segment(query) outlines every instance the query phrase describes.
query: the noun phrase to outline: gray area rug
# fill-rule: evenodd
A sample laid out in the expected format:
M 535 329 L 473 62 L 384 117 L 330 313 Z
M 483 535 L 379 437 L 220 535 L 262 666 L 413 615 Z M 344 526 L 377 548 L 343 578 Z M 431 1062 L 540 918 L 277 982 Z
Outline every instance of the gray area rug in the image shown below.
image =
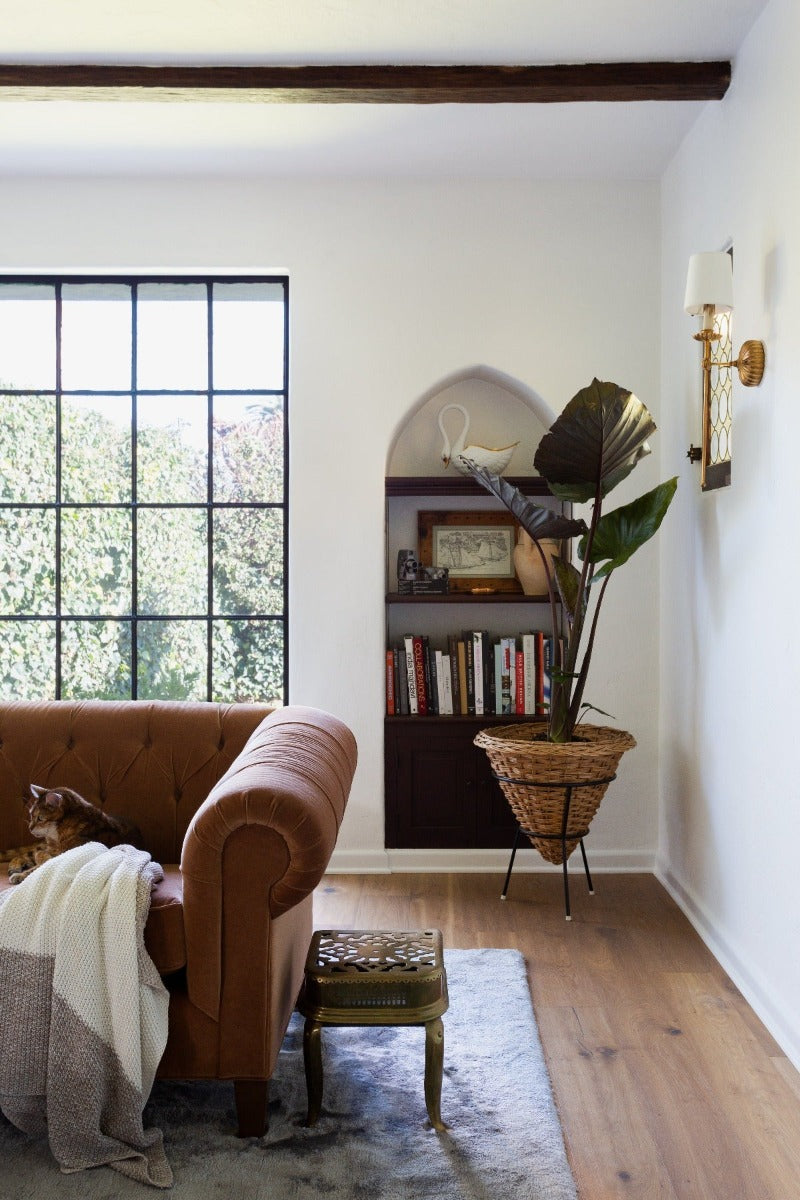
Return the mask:
M 428 1124 L 423 1091 L 424 1033 L 423 1028 L 325 1029 L 322 1034 L 325 1083 L 322 1114 L 314 1129 L 304 1129 L 305 1105 L 301 1019 L 294 1014 L 271 1086 L 270 1128 L 264 1139 L 237 1139 L 231 1084 L 156 1082 L 143 1123 L 160 1127 L 176 1182 L 166 1194 L 127 1179 L 106 1167 L 62 1176 L 44 1140 L 32 1140 L 0 1117 L 0 1200 L 124 1200 L 162 1194 L 178 1200 L 490 1200 L 577 1200 L 529 997 L 523 957 L 515 950 L 445 951 L 451 1007 L 445 1015 L 445 1069 L 441 1113 L 450 1130 L 438 1135 Z

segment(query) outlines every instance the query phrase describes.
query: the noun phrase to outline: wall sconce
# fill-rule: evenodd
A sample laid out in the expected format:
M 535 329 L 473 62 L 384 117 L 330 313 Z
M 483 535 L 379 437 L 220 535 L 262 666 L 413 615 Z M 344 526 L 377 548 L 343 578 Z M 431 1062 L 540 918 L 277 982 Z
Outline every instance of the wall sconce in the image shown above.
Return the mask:
M 733 306 L 732 263 L 730 254 L 723 252 L 704 252 L 690 256 L 684 307 L 688 314 L 701 316 L 701 328 L 693 337 L 703 345 L 702 369 L 703 387 L 702 447 L 690 446 L 688 453 L 690 462 L 701 462 L 701 486 L 706 487 L 706 473 L 709 463 L 709 448 L 711 381 L 712 368 L 725 369 L 737 368 L 741 383 L 748 387 L 758 386 L 762 381 L 765 362 L 765 350 L 763 341 L 749 340 L 744 342 L 737 359 L 725 362 L 712 360 L 712 342 L 720 337 L 714 328 L 715 314 L 732 312 Z

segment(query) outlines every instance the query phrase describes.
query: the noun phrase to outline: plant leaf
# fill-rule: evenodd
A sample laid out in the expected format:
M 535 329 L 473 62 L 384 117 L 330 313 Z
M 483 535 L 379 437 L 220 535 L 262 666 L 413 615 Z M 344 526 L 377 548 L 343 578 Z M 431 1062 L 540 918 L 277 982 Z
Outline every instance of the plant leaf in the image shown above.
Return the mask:
M 615 383 L 595 380 L 574 396 L 539 444 L 534 460 L 535 469 L 547 480 L 552 492 L 562 499 L 585 503 L 594 497 L 599 486 L 601 496 L 605 495 L 632 471 L 639 459 L 650 452 L 646 439 L 657 429 L 646 407 L 630 392 Z
M 673 477 L 630 503 L 602 516 L 595 531 L 590 558 L 591 563 L 603 562 L 603 566 L 593 574 L 593 583 L 607 575 L 630 558 L 632 554 L 654 535 L 660 526 L 677 488 L 677 477 Z M 578 554 L 582 559 L 586 551 L 586 536 L 578 543 Z
M 589 702 L 584 702 L 580 705 L 582 710 L 588 710 L 581 713 L 580 719 L 587 715 L 587 711 L 595 712 L 612 720 L 616 720 L 615 715 L 610 714 L 594 705 Z
M 555 580 L 562 603 L 567 611 L 571 620 L 575 617 L 580 595 L 580 573 L 573 564 L 559 557 L 553 561 Z M 584 593 L 583 608 L 585 610 L 588 598 Z
M 529 535 L 535 540 L 548 539 L 561 539 L 587 533 L 587 523 L 581 518 L 577 519 L 568 518 L 548 508 L 536 504 L 505 480 L 502 476 L 494 475 L 465 457 L 466 463 L 475 479 L 488 491 L 497 497 L 509 509 Z

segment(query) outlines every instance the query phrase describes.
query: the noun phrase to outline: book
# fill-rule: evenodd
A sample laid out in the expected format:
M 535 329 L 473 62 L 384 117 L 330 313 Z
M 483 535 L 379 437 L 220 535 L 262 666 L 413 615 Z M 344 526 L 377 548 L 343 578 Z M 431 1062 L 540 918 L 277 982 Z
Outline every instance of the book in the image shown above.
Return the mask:
M 453 713 L 459 713 L 462 711 L 460 705 L 460 676 L 458 658 L 458 639 L 456 635 L 452 634 L 448 636 L 448 646 L 450 665 L 451 687 L 453 702 Z
M 535 715 L 535 676 L 536 672 L 535 653 L 535 635 L 530 632 L 522 635 L 522 640 L 524 663 L 524 696 L 523 713 L 530 715 Z
M 474 643 L 471 633 L 465 631 L 464 640 L 466 671 L 467 713 L 471 715 L 475 714 L 474 658 Z
M 409 714 L 414 715 L 418 713 L 417 679 L 414 662 L 414 640 L 413 635 L 404 635 L 405 652 L 406 656 L 408 701 L 409 703 Z
M 441 672 L 442 680 L 442 706 L 440 710 L 444 715 L 454 715 L 451 662 L 448 652 L 442 652 Z
M 428 636 L 423 636 L 423 660 L 425 676 L 425 686 L 428 715 L 438 715 L 438 704 L 437 685 L 435 671 L 434 651 L 431 647 Z
M 391 649 L 386 650 L 386 676 L 385 680 L 386 692 L 386 711 L 387 715 L 395 715 L 396 711 L 395 700 L 395 663 L 394 656 L 395 652 Z
M 504 715 L 511 715 L 514 710 L 514 681 L 512 663 L 514 640 L 504 636 L 501 640 L 501 695 L 499 712 Z
M 544 715 L 544 635 L 542 631 L 536 631 L 534 633 L 536 650 L 535 659 L 536 664 L 535 687 L 535 711 L 537 715 Z
M 466 654 L 466 645 L 464 641 L 460 639 L 457 642 L 457 653 L 459 684 L 459 712 L 463 715 L 469 714 L 468 680 L 468 676 Z
M 406 657 L 405 649 L 401 648 L 397 650 L 397 667 L 396 676 L 398 687 L 398 703 L 397 712 L 401 715 L 409 715 L 408 681 Z
M 543 693 L 543 705 L 545 713 L 549 713 L 551 708 L 552 688 L 552 673 L 554 657 L 554 642 L 552 637 L 547 637 L 544 642 L 544 670 Z
M 514 709 L 516 714 L 524 714 L 524 653 L 520 650 L 515 650 L 514 654 L 515 672 L 515 694 Z
M 426 686 L 425 653 L 422 635 L 412 635 L 412 663 L 415 679 L 417 711 L 418 715 L 427 715 L 429 710 Z
M 483 641 L 480 631 L 472 631 L 474 687 L 474 711 L 476 715 L 484 715 L 484 676 L 483 653 Z

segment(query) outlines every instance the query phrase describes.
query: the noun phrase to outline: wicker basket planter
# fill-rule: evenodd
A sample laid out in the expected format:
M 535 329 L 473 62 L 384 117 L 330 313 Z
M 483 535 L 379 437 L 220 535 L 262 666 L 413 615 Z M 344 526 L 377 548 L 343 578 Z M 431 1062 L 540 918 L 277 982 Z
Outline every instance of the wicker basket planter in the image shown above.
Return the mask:
M 622 754 L 637 744 L 630 733 L 607 727 L 580 724 L 575 734 L 577 740 L 567 743 L 552 743 L 547 740 L 543 722 L 495 727 L 479 731 L 473 743 L 486 751 L 494 773 L 523 831 L 540 854 L 550 863 L 563 864 L 585 835 L 610 782 L 614 778 Z

